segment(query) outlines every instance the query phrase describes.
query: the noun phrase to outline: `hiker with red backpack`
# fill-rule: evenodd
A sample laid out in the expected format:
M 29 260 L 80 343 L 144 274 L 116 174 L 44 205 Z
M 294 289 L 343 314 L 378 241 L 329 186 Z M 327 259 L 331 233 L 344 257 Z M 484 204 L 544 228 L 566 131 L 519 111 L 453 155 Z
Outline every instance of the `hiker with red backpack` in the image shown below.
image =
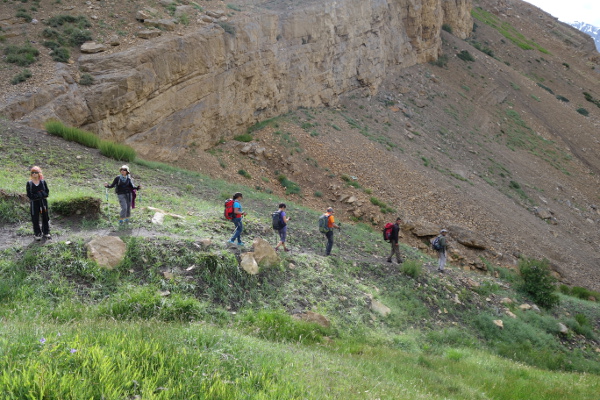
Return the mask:
M 287 252 L 289 251 L 286 246 L 287 226 L 287 222 L 291 219 L 286 214 L 286 203 L 280 203 L 278 211 L 272 214 L 273 224 L 273 229 L 277 230 L 280 239 L 279 243 L 274 247 L 276 252 L 280 246 L 283 246 L 284 251 Z
M 236 192 L 233 196 L 233 198 L 226 201 L 225 206 L 225 216 L 227 219 L 231 219 L 234 224 L 235 228 L 233 235 L 228 242 L 230 244 L 236 244 L 237 239 L 237 245 L 244 246 L 244 244 L 241 239 L 241 235 L 243 228 L 242 218 L 248 214 L 242 210 L 242 206 L 240 202 L 243 198 L 242 193 Z
M 399 245 L 399 235 L 401 219 L 402 218 L 398 217 L 394 224 L 388 223 L 384 229 L 384 239 L 389 241 L 391 244 L 391 252 L 387 260 L 388 264 L 392 262 L 392 258 L 395 254 L 397 263 L 400 264 L 404 261 L 403 260 L 400 254 Z

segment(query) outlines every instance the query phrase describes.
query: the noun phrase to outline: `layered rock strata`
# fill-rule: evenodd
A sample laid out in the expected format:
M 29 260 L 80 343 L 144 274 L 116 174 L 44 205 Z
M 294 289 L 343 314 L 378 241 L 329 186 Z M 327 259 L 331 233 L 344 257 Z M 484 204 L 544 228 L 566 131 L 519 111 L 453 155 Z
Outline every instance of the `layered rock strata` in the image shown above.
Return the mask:
M 242 17 L 229 26 L 213 23 L 183 37 L 173 36 L 157 38 L 121 53 L 82 55 L 78 61 L 80 71 L 91 74 L 96 84 L 81 88 L 63 65 L 57 68 L 56 78 L 38 91 L 13 99 L 0 108 L 0 114 L 37 126 L 51 118 L 98 133 L 102 138 L 130 144 L 143 156 L 165 160 L 176 160 L 178 153 L 192 144 L 201 149 L 208 148 L 220 140 L 239 133 L 256 122 L 276 116 L 298 107 L 315 107 L 335 104 L 340 93 L 360 87 L 367 87 L 374 93 L 391 67 L 406 67 L 436 59 L 441 47 L 440 31 L 443 24 L 449 25 L 457 36 L 465 38 L 471 30 L 471 0 L 329 0 L 279 12 L 260 9 L 260 13 Z

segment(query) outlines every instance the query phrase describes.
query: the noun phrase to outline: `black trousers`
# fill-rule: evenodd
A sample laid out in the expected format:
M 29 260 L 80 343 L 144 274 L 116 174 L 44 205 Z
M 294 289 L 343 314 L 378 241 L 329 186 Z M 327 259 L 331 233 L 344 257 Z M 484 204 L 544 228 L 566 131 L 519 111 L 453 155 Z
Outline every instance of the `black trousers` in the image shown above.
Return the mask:
M 45 235 L 50 233 L 49 225 L 49 221 L 48 208 L 43 205 L 43 202 L 39 201 L 31 202 L 31 215 L 33 227 L 34 235 L 38 236 L 43 234 Z M 42 222 L 42 226 L 40 230 L 40 218 Z

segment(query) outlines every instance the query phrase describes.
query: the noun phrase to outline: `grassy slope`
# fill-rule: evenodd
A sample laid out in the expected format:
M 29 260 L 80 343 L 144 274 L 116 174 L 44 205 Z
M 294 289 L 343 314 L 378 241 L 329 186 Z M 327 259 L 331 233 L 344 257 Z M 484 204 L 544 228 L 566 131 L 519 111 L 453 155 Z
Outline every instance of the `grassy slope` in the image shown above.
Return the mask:
M 528 299 L 512 289 L 518 279 L 506 271 L 499 271 L 505 281 L 456 271 L 448 277 L 433 276 L 425 266 L 417 278 L 408 277 L 397 268 L 377 261 L 380 234 L 362 225 L 346 227 L 339 239 L 344 257 L 321 258 L 322 239 L 313 232 L 317 213 L 288 203 L 291 216 L 290 241 L 295 252 L 285 255 L 281 267 L 268 269 L 253 277 L 239 271 L 235 253 L 223 245 L 232 227 L 220 218 L 223 198 L 239 188 L 192 173 L 147 163 L 131 165 L 134 174 L 145 187 L 141 207 L 150 205 L 186 216 L 185 222 L 169 218 L 161 228 L 149 224 L 151 213 L 136 209 L 133 229 L 119 233 L 129 246 L 124 264 L 109 272 L 86 260 L 83 237 L 109 233 L 115 226 L 117 206 L 112 193 L 107 204 L 101 184 L 114 175 L 120 164 L 101 157 L 97 152 L 36 133 L 17 135 L 4 124 L 0 130 L 0 186 L 9 192 L 22 193 L 28 165 L 41 164 L 51 189 L 51 202 L 87 195 L 103 198 L 107 215 L 98 221 L 75 222 L 53 217 L 54 242 L 17 246 L 0 253 L 0 342 L 0 390 L 3 398 L 129 398 L 139 394 L 143 399 L 216 398 L 382 398 L 533 399 L 596 398 L 599 390 L 598 322 L 600 311 L 596 304 L 562 296 L 561 308 L 537 314 L 509 306 L 518 318 L 505 318 L 501 309 L 488 305 L 486 298 L 512 297 L 518 305 Z M 249 211 L 247 240 L 261 236 L 273 241 L 267 214 L 280 200 L 244 187 L 245 208 Z M 26 210 L 1 202 L 2 218 L 22 221 L 9 226 L 23 236 L 30 233 Z M 333 323 L 329 329 L 291 319 L 288 313 L 295 309 L 309 309 L 326 315 Z M 383 318 L 369 311 L 370 296 L 392 308 L 390 316 Z M 428 256 L 409 248 L 402 248 L 419 267 L 430 260 Z M 560 339 L 558 320 L 588 337 L 572 333 Z M 193 240 L 210 236 L 215 244 L 203 251 Z M 481 281 L 479 289 L 460 285 L 458 277 Z M 503 318 L 505 329 L 500 331 L 491 320 Z M 175 273 L 171 280 L 164 277 L 166 271 Z

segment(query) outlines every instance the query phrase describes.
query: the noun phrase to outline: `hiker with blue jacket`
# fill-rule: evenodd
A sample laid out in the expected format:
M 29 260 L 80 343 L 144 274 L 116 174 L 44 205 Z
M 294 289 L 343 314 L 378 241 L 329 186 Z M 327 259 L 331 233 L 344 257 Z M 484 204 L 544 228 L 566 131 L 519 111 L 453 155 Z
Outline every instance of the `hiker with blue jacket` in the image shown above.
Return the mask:
M 34 234 L 34 238 L 38 241 L 42 239 L 42 235 L 47 239 L 51 239 L 49 224 L 48 205 L 47 199 L 49 195 L 48 185 L 44 179 L 41 168 L 37 166 L 33 166 L 30 171 L 30 179 L 26 185 L 26 190 L 27 196 L 30 200 L 30 213 L 32 221 Z M 40 230 L 40 218 L 41 218 L 42 226 Z
M 141 185 L 135 186 L 133 180 L 130 175 L 130 171 L 128 165 L 123 165 L 120 169 L 120 175 L 116 176 L 111 184 L 105 183 L 103 187 L 110 188 L 116 187 L 115 189 L 121 209 L 120 214 L 119 224 L 128 223 L 130 217 L 134 192 L 141 189 Z
M 390 255 L 387 260 L 388 264 L 392 262 L 392 258 L 395 254 L 397 263 L 400 264 L 404 261 L 403 260 L 400 254 L 399 245 L 399 235 L 401 219 L 399 216 L 392 227 L 392 229 L 389 238 L 391 245 L 391 251 Z
M 279 216 L 279 229 L 277 230 L 280 238 L 280 242 L 275 246 L 275 251 L 278 251 L 279 246 L 283 246 L 284 251 L 287 252 L 289 251 L 286 246 L 285 241 L 286 243 L 287 229 L 287 222 L 291 219 L 286 214 L 286 203 L 280 203 L 278 212 Z
M 248 214 L 242 210 L 241 200 L 243 199 L 242 193 L 238 192 L 232 196 L 233 202 L 233 216 L 232 221 L 234 224 L 235 228 L 232 238 L 227 242 L 230 244 L 236 244 L 237 239 L 237 245 L 244 246 L 244 244 L 241 239 L 241 235 L 243 231 L 243 225 L 242 218 Z

